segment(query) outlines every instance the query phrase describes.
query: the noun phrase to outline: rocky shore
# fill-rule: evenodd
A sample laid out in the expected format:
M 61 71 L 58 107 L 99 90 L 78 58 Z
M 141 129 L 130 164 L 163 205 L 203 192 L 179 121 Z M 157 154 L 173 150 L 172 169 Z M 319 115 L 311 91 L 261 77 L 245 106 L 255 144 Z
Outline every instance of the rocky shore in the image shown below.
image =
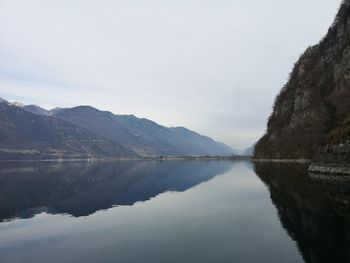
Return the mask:
M 350 165 L 348 164 L 341 165 L 337 163 L 312 163 L 309 168 L 308 171 L 312 173 L 321 174 L 344 175 L 350 175 Z
M 337 174 L 350 175 L 350 137 L 345 138 L 335 143 L 330 143 L 325 146 L 320 148 L 315 157 L 312 163 L 309 168 L 309 172 L 315 173 L 326 174 Z

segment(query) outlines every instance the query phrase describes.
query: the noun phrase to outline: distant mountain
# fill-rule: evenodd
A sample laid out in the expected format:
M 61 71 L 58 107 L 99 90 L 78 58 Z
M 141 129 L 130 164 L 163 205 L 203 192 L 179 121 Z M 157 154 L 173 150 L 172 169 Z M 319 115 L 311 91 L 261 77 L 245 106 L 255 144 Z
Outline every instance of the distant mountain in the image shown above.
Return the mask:
M 46 150 L 41 148 L 40 152 L 46 151 L 52 146 L 48 141 L 57 141 L 55 133 L 64 135 L 60 140 L 66 144 L 66 137 L 72 136 L 77 137 L 78 135 L 72 132 L 79 131 L 79 136 L 84 136 L 93 137 L 95 141 L 104 142 L 111 145 L 114 150 L 106 151 L 106 149 L 99 149 L 92 152 L 91 146 L 87 151 L 90 155 L 101 154 L 108 156 L 130 156 L 134 155 L 145 156 L 202 156 L 206 155 L 215 156 L 224 156 L 231 155 L 236 153 L 232 148 L 222 143 L 217 142 L 210 138 L 199 134 L 183 127 L 176 127 L 168 128 L 160 125 L 150 120 L 142 118 L 138 118 L 133 115 L 116 115 L 107 111 L 101 111 L 90 106 L 80 106 L 72 108 L 56 108 L 52 110 L 48 110 L 36 105 L 19 105 L 19 107 L 6 102 L 7 108 L 4 112 L 4 117 L 7 115 L 9 121 L 20 118 L 17 116 L 10 116 L 11 109 L 15 109 L 21 113 L 23 121 L 16 124 L 19 131 L 22 131 L 22 136 L 33 133 L 38 135 L 37 141 L 45 141 Z M 33 119 L 33 114 L 41 121 L 46 122 L 46 125 L 56 124 L 50 131 L 53 133 L 48 135 L 36 126 L 30 126 L 27 119 Z M 23 138 L 13 134 L 13 144 L 9 148 L 17 148 L 16 142 L 23 141 L 27 144 L 31 142 L 29 149 L 38 147 L 31 138 Z M 67 125 L 70 125 L 71 134 L 67 129 Z M 77 147 L 84 148 L 84 143 Z M 64 134 L 60 131 L 65 128 Z M 4 131 L 9 136 L 10 132 Z M 39 136 L 46 136 L 44 139 Z M 82 141 L 79 139 L 72 141 Z
M 135 156 L 136 154 L 120 145 L 107 139 L 97 135 L 86 129 L 64 121 L 58 118 L 30 113 L 2 99 L 0 101 L 0 159 L 21 159 L 82 158 L 101 156 Z
M 21 108 L 26 111 L 29 112 L 36 114 L 45 115 L 50 115 L 50 111 L 46 110 L 45 109 L 40 107 L 41 106 L 33 105 L 23 105 Z M 16 106 L 18 106 L 17 104 Z
M 73 108 L 65 109 L 52 115 L 71 123 L 87 129 L 108 139 L 118 143 L 142 156 L 149 156 L 162 155 L 169 156 L 192 155 L 219 155 L 221 156 L 234 154 L 234 152 L 230 147 L 221 143 L 215 141 L 208 137 L 200 135 L 192 131 L 182 127 L 172 128 L 168 128 L 160 125 L 150 120 L 138 118 L 132 115 L 115 115 L 110 112 L 99 110 L 89 106 L 81 106 Z
M 19 107 L 24 107 L 25 105 L 23 103 L 15 101 L 16 102 L 12 102 L 11 104 L 16 106 Z
M 189 145 L 190 145 L 195 148 L 210 155 L 225 155 L 236 154 L 235 150 L 228 146 L 220 142 L 215 141 L 212 139 L 206 136 L 201 135 L 195 132 L 183 127 L 173 127 L 175 128 L 170 128 L 174 133 Z
M 65 108 L 56 107 L 56 108 L 49 110 L 49 115 L 53 115 L 59 113 L 61 111 L 67 109 Z
M 24 104 L 17 102 L 13 102 L 15 103 L 10 103 L 16 106 L 20 107 L 24 110 L 28 112 L 30 112 L 36 114 L 42 115 L 46 115 L 48 116 L 53 115 L 65 109 L 66 108 L 56 108 L 49 110 L 47 110 L 37 105 L 32 104 L 28 105 L 24 105 Z
M 253 144 L 253 146 L 246 148 L 243 153 L 244 156 L 253 156 L 254 154 L 254 150 L 255 146 Z

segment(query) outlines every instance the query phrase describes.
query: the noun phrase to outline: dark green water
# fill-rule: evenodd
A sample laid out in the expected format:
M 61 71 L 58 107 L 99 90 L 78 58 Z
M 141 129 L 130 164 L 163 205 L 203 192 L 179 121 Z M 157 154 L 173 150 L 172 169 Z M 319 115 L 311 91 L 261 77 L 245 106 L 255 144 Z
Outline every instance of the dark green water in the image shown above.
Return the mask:
M 133 262 L 238 262 L 292 262 L 350 262 L 350 181 L 344 178 L 316 177 L 308 175 L 303 165 L 253 164 L 249 162 L 209 161 L 197 161 L 129 162 L 76 163 L 58 164 L 42 163 L 0 164 L 0 262 Z

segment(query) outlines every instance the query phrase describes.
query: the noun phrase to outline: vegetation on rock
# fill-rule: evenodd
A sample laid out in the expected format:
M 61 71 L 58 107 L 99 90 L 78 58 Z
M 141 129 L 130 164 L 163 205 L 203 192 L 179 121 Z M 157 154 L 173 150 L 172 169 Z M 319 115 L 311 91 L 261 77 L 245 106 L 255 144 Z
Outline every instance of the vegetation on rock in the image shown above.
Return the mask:
M 267 132 L 258 142 L 255 149 L 255 158 L 287 158 L 296 159 L 303 158 L 312 159 L 322 146 L 332 142 L 343 140 L 349 135 L 350 89 L 350 0 L 345 0 L 342 4 L 336 17 L 335 21 L 324 38 L 318 45 L 308 48 L 295 65 L 289 80 L 275 100 L 273 112 L 268 121 Z

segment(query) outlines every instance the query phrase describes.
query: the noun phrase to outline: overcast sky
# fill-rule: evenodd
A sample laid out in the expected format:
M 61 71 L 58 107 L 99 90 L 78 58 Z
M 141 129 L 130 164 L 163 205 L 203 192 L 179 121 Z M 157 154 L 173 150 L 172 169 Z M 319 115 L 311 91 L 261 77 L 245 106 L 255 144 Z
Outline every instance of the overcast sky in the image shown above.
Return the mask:
M 264 133 L 267 119 L 271 111 L 274 98 L 287 80 L 289 72 L 301 53 L 309 46 L 316 43 L 324 36 L 332 22 L 341 1 L 337 0 L 164 0 L 108 0 L 0 0 L 0 96 L 11 101 L 15 100 L 28 104 L 38 104 L 46 108 L 89 105 L 118 114 L 133 114 L 139 117 L 145 117 L 167 126 L 184 126 L 238 148 L 243 148 L 252 144 Z

